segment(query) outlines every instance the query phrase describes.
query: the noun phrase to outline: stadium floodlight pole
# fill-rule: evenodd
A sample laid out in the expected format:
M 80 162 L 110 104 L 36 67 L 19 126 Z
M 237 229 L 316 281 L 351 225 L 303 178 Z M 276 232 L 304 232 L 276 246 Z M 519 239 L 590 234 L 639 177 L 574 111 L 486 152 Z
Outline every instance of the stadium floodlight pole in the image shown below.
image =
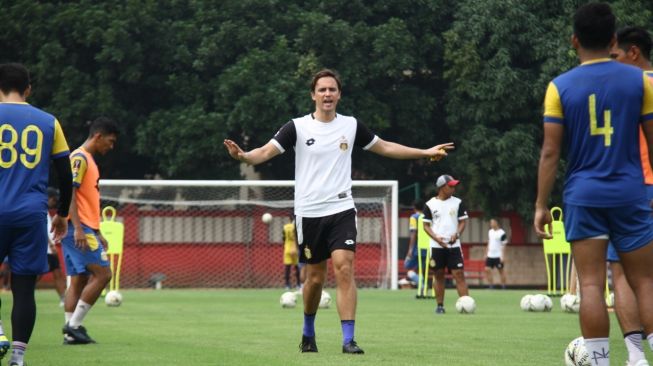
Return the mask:
M 398 204 L 398 182 L 393 180 L 354 180 L 351 188 L 364 187 L 383 187 L 390 188 L 391 192 L 391 197 L 390 212 L 384 214 L 384 219 L 389 221 L 390 227 L 389 231 L 384 232 L 385 236 L 390 239 L 390 249 L 386 255 L 386 269 L 390 274 L 390 284 L 389 288 L 394 290 L 398 289 L 398 217 L 399 213 Z M 99 182 L 99 186 L 142 187 L 232 187 L 241 185 L 246 181 L 240 180 L 117 180 L 103 179 Z M 246 185 L 250 187 L 285 187 L 294 186 L 294 180 L 247 180 Z M 378 285 L 383 288 L 387 288 L 388 284 L 386 279 Z

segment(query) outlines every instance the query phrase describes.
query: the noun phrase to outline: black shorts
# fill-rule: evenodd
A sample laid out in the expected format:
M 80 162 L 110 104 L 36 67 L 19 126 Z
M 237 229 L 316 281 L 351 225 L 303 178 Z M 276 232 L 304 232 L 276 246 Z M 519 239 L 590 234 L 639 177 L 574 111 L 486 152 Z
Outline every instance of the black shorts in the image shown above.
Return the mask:
M 503 263 L 500 258 L 493 258 L 487 257 L 485 263 L 485 267 L 488 268 L 492 268 L 503 269 L 504 266 Z
M 49 269 L 48 272 L 51 272 L 55 270 L 60 268 L 60 264 L 58 255 L 56 254 L 48 254 L 47 257 Z
M 299 245 L 300 255 L 300 262 L 312 264 L 316 264 L 328 259 L 333 251 L 339 249 L 351 250 L 355 252 L 357 231 L 356 222 L 356 209 L 351 209 L 328 216 L 312 218 L 296 216 L 297 237 Z
M 451 271 L 460 269 L 460 270 L 464 269 L 464 263 L 463 258 L 462 251 L 460 247 L 453 248 L 431 248 L 431 256 L 430 267 L 435 270 L 447 268 Z

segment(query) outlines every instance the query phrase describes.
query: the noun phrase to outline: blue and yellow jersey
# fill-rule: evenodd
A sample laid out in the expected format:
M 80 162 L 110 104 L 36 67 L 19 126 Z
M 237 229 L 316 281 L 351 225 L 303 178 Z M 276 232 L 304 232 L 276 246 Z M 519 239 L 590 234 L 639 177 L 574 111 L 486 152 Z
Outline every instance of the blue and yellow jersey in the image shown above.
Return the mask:
M 591 207 L 606 207 L 626 205 L 640 201 L 646 197 L 639 147 L 639 123 L 653 119 L 653 88 L 646 75 L 638 68 L 607 59 L 601 59 L 584 63 L 557 77 L 549 85 L 546 93 L 544 111 L 544 123 L 559 123 L 564 126 L 567 154 L 567 169 L 564 193 L 565 203 Z
M 45 220 L 47 212 L 47 187 L 49 174 L 50 160 L 69 155 L 69 150 L 61 126 L 55 117 L 26 103 L 0 103 L 0 193 L 0 222 L 4 225 L 23 225 Z
M 418 213 L 414 213 L 410 216 L 409 221 L 409 231 L 417 231 L 418 226 L 418 222 L 419 216 L 422 214 Z

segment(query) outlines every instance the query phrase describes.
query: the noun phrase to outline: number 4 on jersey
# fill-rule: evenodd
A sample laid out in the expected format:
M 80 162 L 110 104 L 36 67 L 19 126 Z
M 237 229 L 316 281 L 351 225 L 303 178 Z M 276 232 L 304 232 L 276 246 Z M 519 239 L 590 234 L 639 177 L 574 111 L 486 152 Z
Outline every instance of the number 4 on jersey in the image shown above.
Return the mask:
M 598 127 L 596 105 L 596 94 L 589 95 L 590 132 L 591 136 L 604 135 L 604 146 L 608 148 L 611 144 L 611 136 L 614 132 L 611 123 L 611 114 L 610 110 L 603 110 L 604 127 Z

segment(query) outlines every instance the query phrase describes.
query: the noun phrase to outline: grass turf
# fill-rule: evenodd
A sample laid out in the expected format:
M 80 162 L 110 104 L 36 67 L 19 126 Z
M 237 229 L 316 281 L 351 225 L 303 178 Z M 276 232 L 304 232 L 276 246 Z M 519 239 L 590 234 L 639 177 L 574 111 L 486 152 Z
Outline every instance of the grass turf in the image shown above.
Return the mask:
M 493 290 L 472 290 L 471 294 L 477 301 L 477 312 L 471 316 L 455 313 L 455 290 L 448 289 L 445 304 L 447 314 L 434 315 L 434 300 L 415 300 L 413 291 L 360 290 L 356 327 L 356 340 L 367 353 L 361 356 L 341 354 L 341 331 L 335 303 L 335 290 L 328 289 L 334 299 L 333 307 L 318 311 L 316 322 L 317 343 L 320 352 L 316 354 L 299 354 L 298 349 L 303 319 L 301 304 L 293 309 L 282 309 L 278 303 L 282 290 L 164 290 L 159 291 L 143 290 L 123 290 L 124 304 L 116 308 L 108 308 L 100 299 L 84 322 L 90 333 L 99 343 L 94 345 L 62 346 L 63 310 L 58 307 L 58 300 L 53 290 L 37 290 L 38 316 L 36 326 L 26 354 L 26 361 L 31 365 L 158 365 L 445 365 L 564 365 L 563 352 L 570 341 L 580 334 L 577 315 L 561 312 L 558 298 L 554 298 L 554 310 L 549 313 L 528 313 L 520 310 L 519 301 L 523 295 L 535 291 Z M 615 317 L 611 314 L 611 361 L 615 365 L 625 363 L 626 352 Z M 2 295 L 2 314 L 7 332 L 10 316 L 11 296 Z

